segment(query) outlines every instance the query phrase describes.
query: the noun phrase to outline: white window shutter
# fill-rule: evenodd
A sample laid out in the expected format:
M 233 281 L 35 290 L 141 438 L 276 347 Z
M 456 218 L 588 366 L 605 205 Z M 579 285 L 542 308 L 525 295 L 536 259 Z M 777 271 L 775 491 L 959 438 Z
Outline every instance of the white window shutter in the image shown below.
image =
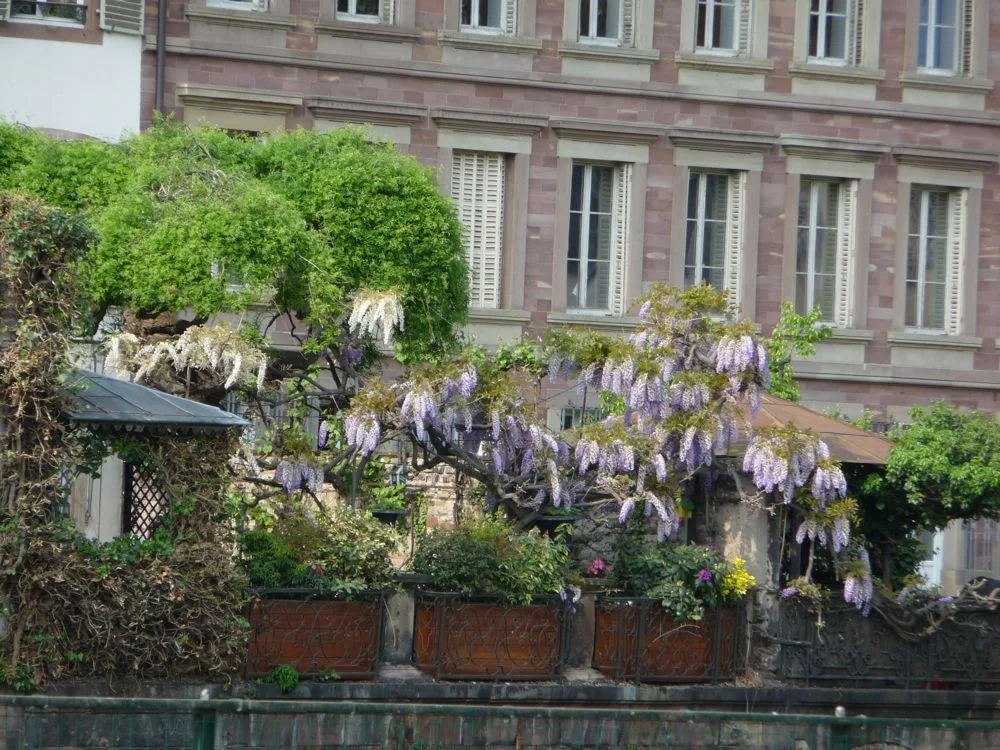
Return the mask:
M 974 34 L 973 33 L 975 0 L 961 0 L 959 8 L 959 20 L 961 27 L 957 36 L 960 44 L 960 73 L 970 77 L 973 73 Z
M 9 18 L 10 0 L 0 0 L 0 21 L 4 21 Z
M 395 5 L 394 0 L 381 0 L 380 17 L 381 22 L 387 24 L 394 24 L 395 20 Z
M 853 4 L 853 11 L 852 16 L 849 20 L 850 24 L 850 34 L 848 52 L 848 60 L 850 64 L 857 66 L 863 65 L 864 59 L 864 0 L 856 0 Z
M 517 0 L 503 0 L 504 4 L 504 33 L 508 35 L 514 36 L 518 33 L 517 22 L 518 3 Z
M 853 324 L 853 273 L 855 248 L 858 183 L 855 179 L 842 184 L 839 191 L 837 253 L 836 266 L 836 291 L 834 311 L 834 325 L 839 328 L 850 328 Z
M 622 26 L 622 47 L 630 47 L 634 46 L 634 20 L 636 0 L 621 0 Z
M 946 274 L 945 307 L 944 323 L 946 332 L 957 336 L 962 331 L 962 272 L 964 257 L 964 230 L 966 222 L 967 191 L 957 190 L 951 193 L 949 199 L 948 224 L 948 248 Z
M 738 56 L 753 57 L 752 51 L 751 36 L 752 33 L 751 24 L 752 0 L 737 0 L 736 9 L 739 14 L 738 23 L 738 29 L 737 52 Z
M 451 184 L 452 196 L 456 203 L 459 217 L 466 230 L 465 242 L 467 263 L 469 271 L 470 306 L 478 308 L 497 308 L 500 304 L 500 288 L 503 235 L 503 208 L 505 165 L 504 154 L 455 151 L 453 157 Z
M 729 293 L 731 301 L 737 305 L 741 304 L 740 286 L 742 270 L 742 255 L 745 215 L 744 207 L 746 188 L 746 172 L 737 172 L 730 175 L 728 181 L 728 199 L 726 229 L 726 247 L 724 273 L 724 288 Z
M 624 164 L 615 169 L 614 222 L 612 241 L 612 263 L 610 301 L 610 307 L 612 315 L 625 315 L 625 310 L 627 249 L 629 236 L 629 219 L 631 196 L 632 164 Z
M 107 31 L 138 35 L 143 34 L 144 10 L 144 0 L 100 0 L 100 28 Z M 166 22 L 166 19 L 158 19 L 158 22 Z

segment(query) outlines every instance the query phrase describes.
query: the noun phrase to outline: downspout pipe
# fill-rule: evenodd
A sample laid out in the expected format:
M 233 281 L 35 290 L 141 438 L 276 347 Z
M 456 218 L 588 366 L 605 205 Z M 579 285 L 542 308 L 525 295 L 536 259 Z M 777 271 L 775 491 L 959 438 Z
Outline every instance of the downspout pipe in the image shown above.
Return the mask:
M 158 0 L 157 17 L 156 44 L 155 100 L 155 111 L 162 114 L 164 105 L 164 94 L 166 39 L 168 0 Z

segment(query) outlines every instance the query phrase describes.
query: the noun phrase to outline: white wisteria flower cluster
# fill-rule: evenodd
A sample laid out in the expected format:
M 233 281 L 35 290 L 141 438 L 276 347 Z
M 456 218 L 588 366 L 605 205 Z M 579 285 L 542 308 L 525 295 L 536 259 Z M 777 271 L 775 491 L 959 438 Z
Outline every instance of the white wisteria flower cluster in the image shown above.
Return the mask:
M 192 326 L 176 339 L 156 342 L 144 342 L 132 333 L 122 333 L 109 337 L 104 365 L 105 371 L 110 374 L 127 378 L 137 383 L 156 382 L 161 385 L 188 370 L 199 372 L 222 380 L 223 389 L 229 390 L 238 385 L 259 390 L 263 387 L 268 363 L 265 354 L 247 342 L 230 326 L 224 323 L 213 326 Z
M 389 290 L 362 289 L 355 295 L 351 312 L 348 321 L 348 327 L 352 335 L 359 336 L 369 335 L 376 339 L 380 339 L 385 346 L 392 343 L 395 333 L 405 329 L 404 313 L 401 298 L 397 292 Z

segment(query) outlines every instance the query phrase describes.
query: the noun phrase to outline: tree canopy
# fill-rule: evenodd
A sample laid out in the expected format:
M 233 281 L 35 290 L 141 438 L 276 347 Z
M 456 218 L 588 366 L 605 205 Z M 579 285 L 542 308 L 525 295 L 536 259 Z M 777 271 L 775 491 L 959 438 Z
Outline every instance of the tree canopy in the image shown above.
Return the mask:
M 979 518 L 1000 518 L 1000 423 L 990 415 L 976 411 L 964 411 L 940 401 L 928 407 L 915 407 L 911 412 L 911 425 L 894 429 L 890 436 L 894 444 L 884 470 L 858 472 L 853 481 L 863 513 L 863 531 L 873 546 L 882 550 L 880 568 L 887 581 L 912 573 L 918 560 L 916 533 L 944 528 L 952 521 Z
M 110 305 L 147 315 L 190 309 L 203 318 L 218 312 L 244 309 L 252 300 L 268 299 L 279 313 L 293 313 L 309 325 L 319 349 L 330 345 L 352 295 L 365 288 L 392 291 L 400 300 L 408 325 L 396 335 L 397 355 L 409 362 L 447 349 L 456 342 L 456 325 L 464 320 L 468 297 L 461 225 L 448 198 L 438 191 L 433 172 L 386 144 L 370 142 L 360 130 L 300 131 L 255 139 L 210 129 L 197 130 L 162 121 L 149 130 L 115 145 L 96 141 L 58 141 L 8 125 L 0 125 L 0 186 L 34 194 L 54 206 L 82 212 L 96 230 L 98 239 L 81 264 L 87 302 L 97 320 Z

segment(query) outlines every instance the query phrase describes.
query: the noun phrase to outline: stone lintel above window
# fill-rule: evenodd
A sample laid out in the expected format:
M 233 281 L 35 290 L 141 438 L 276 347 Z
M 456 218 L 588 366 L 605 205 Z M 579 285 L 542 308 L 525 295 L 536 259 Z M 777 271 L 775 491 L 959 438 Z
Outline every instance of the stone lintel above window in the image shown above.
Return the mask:
M 946 170 L 950 172 L 961 171 L 982 171 L 995 168 L 999 162 L 996 154 L 921 146 L 912 146 L 900 145 L 892 147 L 891 153 L 896 162 L 903 165 L 933 169 Z M 955 185 L 956 188 L 964 185 Z
M 231 87 L 211 87 L 186 84 L 178 84 L 175 94 L 185 106 L 194 105 L 207 109 L 218 109 L 259 113 L 287 114 L 304 102 L 301 96 L 282 92 L 235 88 Z
M 771 151 L 778 140 L 777 136 L 756 132 L 681 127 L 667 128 L 667 136 L 675 147 L 701 151 L 711 151 L 741 154 L 761 154 Z
M 819 137 L 795 135 L 782 135 L 779 142 L 782 149 L 786 156 L 802 159 L 854 163 L 876 163 L 890 152 L 890 146 L 881 143 L 828 137 Z M 843 177 L 851 177 L 855 175 L 844 174 Z
M 367 100 L 324 98 L 312 98 L 305 101 L 305 105 L 316 118 L 349 122 L 362 122 L 375 125 L 412 125 L 423 119 L 427 114 L 427 108 L 421 105 L 382 102 Z
M 578 118 L 552 118 L 549 123 L 550 128 L 560 139 L 575 140 L 600 143 L 631 144 L 650 144 L 664 135 L 667 131 L 666 127 L 650 123 L 644 123 Z
M 431 110 L 430 117 L 439 128 L 464 132 L 535 136 L 548 124 L 548 118 L 544 116 L 524 115 L 491 111 L 475 110 L 447 107 L 439 107 Z

